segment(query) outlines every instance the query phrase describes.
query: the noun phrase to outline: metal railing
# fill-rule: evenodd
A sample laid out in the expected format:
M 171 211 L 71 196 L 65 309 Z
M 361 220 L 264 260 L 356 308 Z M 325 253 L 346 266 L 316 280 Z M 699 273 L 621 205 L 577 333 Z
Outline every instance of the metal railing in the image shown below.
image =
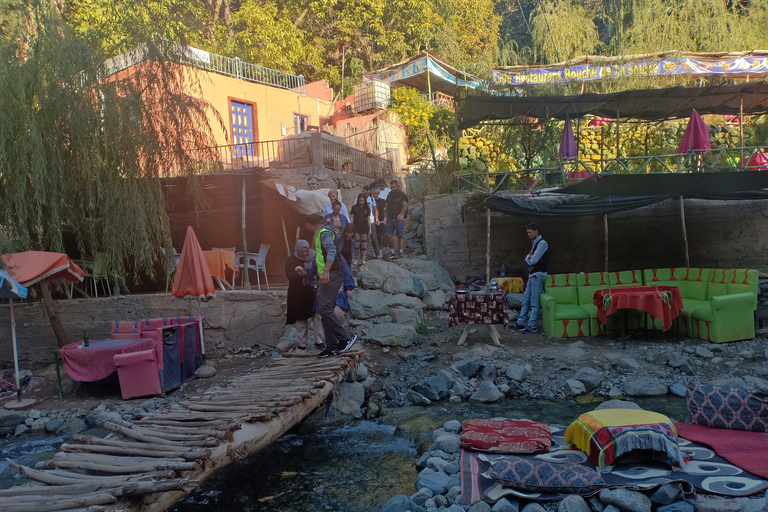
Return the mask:
M 440 106 L 446 108 L 450 110 L 455 110 L 455 103 L 454 98 L 444 93 L 440 92 L 434 92 L 430 94 L 423 94 L 419 97 L 424 101 L 435 106 Z
M 323 138 L 320 132 L 311 132 L 305 137 L 293 138 L 271 141 L 234 144 L 192 150 L 187 153 L 191 158 L 192 173 L 198 175 L 227 172 L 233 172 L 255 168 L 268 169 L 275 171 L 300 168 L 318 164 L 335 171 L 369 177 L 384 176 L 392 173 L 392 162 L 385 158 L 365 152 L 344 144 Z
M 506 172 L 489 172 L 486 184 L 486 173 L 457 173 L 459 188 L 498 186 L 532 190 L 539 187 L 569 184 L 596 174 L 660 174 L 714 172 L 729 172 L 766 170 L 766 164 L 748 166 L 752 158 L 761 155 L 768 159 L 768 147 L 764 146 L 723 148 L 680 154 L 654 155 L 587 160 L 561 160 L 558 167 L 538 167 Z M 508 179 L 507 184 L 500 184 L 503 179 Z
M 323 138 L 322 145 L 323 165 L 329 169 L 341 172 L 374 178 L 378 176 L 383 176 L 391 174 L 393 166 L 391 161 L 385 158 L 362 151 L 353 147 L 329 140 Z
M 252 82 L 305 93 L 305 76 L 292 74 L 241 61 L 239 58 L 231 58 L 174 42 L 169 40 L 158 38 L 160 50 L 164 56 L 170 60 L 208 71 Z M 104 72 L 107 76 L 123 70 L 146 60 L 149 52 L 146 44 L 106 61 L 104 67 Z

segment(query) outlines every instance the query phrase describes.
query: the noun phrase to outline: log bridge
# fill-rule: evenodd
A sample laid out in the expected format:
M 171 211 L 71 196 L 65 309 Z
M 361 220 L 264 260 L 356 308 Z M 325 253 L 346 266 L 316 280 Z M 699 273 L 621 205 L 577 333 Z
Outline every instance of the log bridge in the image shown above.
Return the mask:
M 341 356 L 319 360 L 312 354 L 286 354 L 263 367 L 232 379 L 225 385 L 144 415 L 134 423 L 113 418 L 103 425 L 113 432 L 105 438 L 78 435 L 49 461 L 40 462 L 33 468 L 22 466 L 9 460 L 12 469 L 33 481 L 0 491 L 0 509 L 4 512 L 88 512 L 121 510 L 127 512 L 162 512 L 190 493 L 222 467 L 254 454 L 274 441 L 308 415 L 336 390 L 348 370 L 354 368 L 362 357 L 363 350 L 356 347 Z

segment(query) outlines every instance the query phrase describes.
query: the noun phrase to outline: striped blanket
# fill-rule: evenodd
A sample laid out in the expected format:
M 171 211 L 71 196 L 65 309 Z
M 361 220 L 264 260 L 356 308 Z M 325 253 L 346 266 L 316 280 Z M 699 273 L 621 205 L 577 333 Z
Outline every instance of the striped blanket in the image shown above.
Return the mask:
M 567 443 L 585 452 L 597 467 L 602 471 L 613 464 L 621 456 L 638 450 L 650 453 L 656 459 L 668 464 L 677 470 L 685 464 L 679 447 L 675 428 L 669 418 L 661 414 L 649 411 L 628 409 L 602 409 L 583 414 L 576 419 L 567 429 L 564 436 Z

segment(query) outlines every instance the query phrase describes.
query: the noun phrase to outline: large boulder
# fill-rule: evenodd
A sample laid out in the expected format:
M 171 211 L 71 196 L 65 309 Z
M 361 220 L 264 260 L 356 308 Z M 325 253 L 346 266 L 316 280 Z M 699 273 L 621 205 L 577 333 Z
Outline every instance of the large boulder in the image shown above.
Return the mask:
M 414 385 L 410 388 L 433 401 L 437 401 L 448 397 L 449 393 L 445 380 L 440 376 L 437 375 L 426 378 Z
M 354 289 L 353 297 L 349 299 L 349 306 L 353 317 L 360 319 L 368 319 L 388 314 L 388 305 L 386 301 L 386 295 L 379 290 Z
M 413 502 L 413 501 L 409 496 L 403 495 L 395 495 L 384 503 L 384 505 L 380 508 L 379 512 L 402 512 L 408 510 L 414 512 L 423 512 L 425 509 Z
M 442 309 L 447 301 L 451 297 L 441 290 L 432 290 L 426 292 L 422 300 L 427 309 Z
M 380 259 L 376 259 L 368 262 L 359 269 L 358 276 L 358 282 L 362 288 L 373 289 L 379 289 L 385 293 L 394 294 L 402 293 L 408 295 L 418 297 L 423 297 L 426 290 L 423 281 L 411 271 L 396 264 Z
M 333 401 L 333 407 L 341 412 L 345 414 L 351 415 L 356 418 L 362 417 L 361 408 L 365 399 L 365 391 L 363 385 L 358 382 L 345 382 L 340 383 L 337 399 Z
M 416 310 L 403 307 L 395 307 L 389 309 L 389 315 L 392 319 L 392 322 L 396 324 L 401 324 L 417 326 L 421 322 L 421 318 Z
M 405 347 L 411 346 L 416 335 L 416 330 L 412 325 L 392 324 L 376 324 L 365 334 L 364 339 L 374 344 L 382 346 Z
M 436 262 L 430 260 L 415 258 L 409 258 L 401 260 L 400 264 L 412 272 L 417 275 L 427 274 L 433 277 L 440 290 L 447 293 L 452 293 L 455 289 L 455 284 L 446 270 Z
M 402 294 L 388 295 L 390 294 L 384 294 L 384 301 L 388 307 L 402 307 L 416 310 L 420 317 L 423 317 L 424 303 L 419 298 Z

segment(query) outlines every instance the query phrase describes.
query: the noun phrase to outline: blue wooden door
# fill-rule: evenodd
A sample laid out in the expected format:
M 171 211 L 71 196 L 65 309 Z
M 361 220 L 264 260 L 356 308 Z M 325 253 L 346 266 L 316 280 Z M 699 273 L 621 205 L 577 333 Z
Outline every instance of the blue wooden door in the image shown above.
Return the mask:
M 254 133 L 253 124 L 252 105 L 235 101 L 230 102 L 233 149 L 233 157 L 253 156 L 253 151 Z

